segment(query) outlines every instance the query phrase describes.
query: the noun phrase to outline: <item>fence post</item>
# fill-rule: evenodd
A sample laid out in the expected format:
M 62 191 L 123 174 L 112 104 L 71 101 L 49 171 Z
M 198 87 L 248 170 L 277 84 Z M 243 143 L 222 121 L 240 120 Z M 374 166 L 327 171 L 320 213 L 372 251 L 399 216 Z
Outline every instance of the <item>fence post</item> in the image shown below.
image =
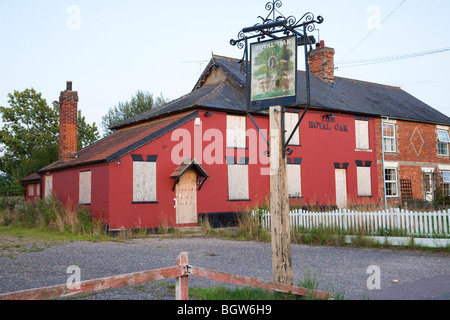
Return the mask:
M 176 280 L 176 300 L 188 300 L 188 275 L 184 275 L 186 276 L 177 277 Z M 176 262 L 177 266 L 189 265 L 188 264 L 188 254 L 187 252 L 183 252 L 177 257 Z

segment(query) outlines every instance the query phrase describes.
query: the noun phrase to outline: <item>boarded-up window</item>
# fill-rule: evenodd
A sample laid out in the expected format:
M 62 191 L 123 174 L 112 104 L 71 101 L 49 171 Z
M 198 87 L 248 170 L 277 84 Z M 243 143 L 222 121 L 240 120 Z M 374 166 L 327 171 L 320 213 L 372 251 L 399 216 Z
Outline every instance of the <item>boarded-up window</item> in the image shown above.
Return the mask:
M 249 200 L 249 194 L 248 171 L 248 165 L 228 165 L 228 194 L 229 200 Z
M 41 193 L 41 184 L 39 183 L 37 184 L 36 185 L 36 196 L 40 197 Z
M 358 196 L 372 196 L 371 179 L 371 168 L 369 167 L 357 167 L 357 178 Z
M 285 142 L 289 138 L 293 131 L 299 120 L 299 115 L 296 113 L 285 113 L 285 127 L 286 131 Z M 289 143 L 289 145 L 300 145 L 300 140 L 299 129 L 298 127 Z
M 157 202 L 156 183 L 156 156 L 152 160 L 150 155 L 146 161 L 140 160 L 142 161 L 133 161 L 133 202 Z
M 29 197 L 34 196 L 34 186 L 36 185 L 32 184 L 28 184 L 30 185 L 27 185 L 27 193 Z
M 53 176 L 47 176 L 49 175 L 45 176 L 45 182 L 44 197 L 47 198 L 51 196 L 53 191 Z
M 82 204 L 91 204 L 91 171 L 86 171 L 84 172 L 80 172 L 79 177 L 79 203 Z
M 367 121 L 360 120 L 356 120 L 355 123 L 356 144 L 356 149 L 363 150 L 368 150 L 370 149 L 369 136 L 369 122 Z
M 302 196 L 301 187 L 301 165 L 293 164 L 288 164 L 287 167 L 288 190 L 288 193 L 290 197 L 300 197 Z
M 238 116 L 227 116 L 227 126 L 226 137 L 227 141 L 226 143 L 227 147 L 232 148 L 246 148 L 246 117 Z

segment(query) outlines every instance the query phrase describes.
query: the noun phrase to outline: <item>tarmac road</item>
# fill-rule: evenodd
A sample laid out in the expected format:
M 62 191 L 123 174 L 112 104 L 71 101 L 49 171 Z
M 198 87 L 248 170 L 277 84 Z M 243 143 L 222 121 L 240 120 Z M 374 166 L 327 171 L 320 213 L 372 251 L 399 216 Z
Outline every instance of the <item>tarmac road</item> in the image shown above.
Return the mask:
M 0 246 L 0 293 L 16 291 L 66 283 L 68 277 L 67 268 L 71 265 L 79 266 L 81 273 L 81 281 L 172 266 L 180 252 L 188 252 L 190 265 L 258 278 L 271 281 L 271 243 L 242 242 L 198 237 L 170 238 L 154 237 L 123 242 L 102 242 L 98 243 L 74 242 L 48 246 L 44 244 L 34 243 L 26 249 L 15 252 Z M 318 247 L 302 245 L 292 245 L 292 259 L 295 285 L 308 275 L 318 282 L 319 290 L 328 291 L 334 296 L 339 295 L 347 300 L 450 300 L 450 256 L 447 252 L 442 254 L 404 250 L 370 249 L 342 247 Z M 173 284 L 175 280 L 167 280 L 164 285 L 160 282 L 143 285 L 110 290 L 82 297 L 82 299 L 99 300 L 167 300 L 174 299 L 174 293 L 168 284 Z M 229 286 L 228 284 L 190 277 L 189 286 Z

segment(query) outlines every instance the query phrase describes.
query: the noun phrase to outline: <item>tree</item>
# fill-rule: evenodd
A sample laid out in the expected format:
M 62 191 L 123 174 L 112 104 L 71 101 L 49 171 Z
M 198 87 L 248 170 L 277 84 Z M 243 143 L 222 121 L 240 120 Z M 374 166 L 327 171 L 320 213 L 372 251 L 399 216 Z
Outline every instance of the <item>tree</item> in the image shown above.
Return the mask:
M 41 94 L 31 88 L 20 92 L 15 90 L 13 94 L 8 94 L 9 101 L 9 107 L 0 106 L 0 112 L 3 121 L 3 125 L 0 131 L 0 169 L 5 175 L 8 182 L 7 184 L 10 191 L 17 191 L 21 190 L 20 180 L 26 176 L 57 160 L 59 149 L 58 143 L 59 131 L 59 106 L 49 106 Z M 100 136 L 96 124 L 89 125 L 79 110 L 78 115 L 79 149 L 97 140 Z
M 144 92 L 139 90 L 129 101 L 125 102 L 120 102 L 115 106 L 109 109 L 107 113 L 102 119 L 102 127 L 106 136 L 112 133 L 111 126 L 115 124 L 141 114 L 150 110 L 153 108 L 160 106 L 168 102 L 168 100 L 161 95 L 155 99 L 152 94 L 148 92 Z

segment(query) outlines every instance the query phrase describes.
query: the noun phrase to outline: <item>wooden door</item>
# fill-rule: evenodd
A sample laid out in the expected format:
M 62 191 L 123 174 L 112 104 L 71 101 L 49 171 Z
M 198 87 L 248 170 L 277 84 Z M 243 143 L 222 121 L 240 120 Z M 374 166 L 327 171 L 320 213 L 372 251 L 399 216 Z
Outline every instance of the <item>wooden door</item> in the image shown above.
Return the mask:
M 335 173 L 336 195 L 336 204 L 339 209 L 346 208 L 347 206 L 347 188 L 346 173 L 346 169 L 335 169 Z
M 433 173 L 431 172 L 427 172 L 423 174 L 424 188 L 425 197 L 425 201 L 430 202 L 432 202 L 434 199 L 433 177 Z
M 196 184 L 197 174 L 193 171 L 187 171 L 180 179 L 180 180 L 176 187 L 176 224 L 192 224 L 198 222 L 197 215 L 197 182 Z

